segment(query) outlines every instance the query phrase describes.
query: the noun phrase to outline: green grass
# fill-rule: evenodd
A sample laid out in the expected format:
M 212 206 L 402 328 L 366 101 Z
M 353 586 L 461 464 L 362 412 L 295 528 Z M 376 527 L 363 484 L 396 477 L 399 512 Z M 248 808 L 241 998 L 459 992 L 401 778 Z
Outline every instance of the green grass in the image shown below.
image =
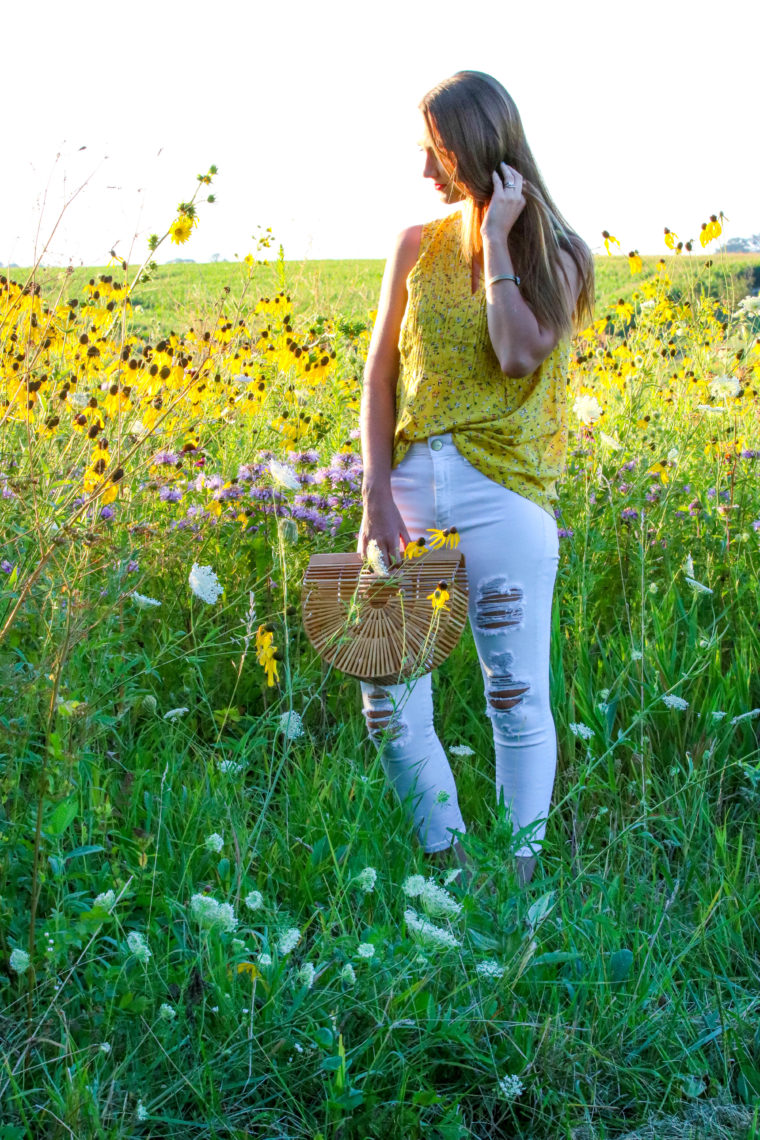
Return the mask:
M 459 943 L 449 950 L 430 946 L 409 928 L 403 883 L 413 873 L 434 875 L 365 735 L 357 681 L 327 669 L 307 642 L 298 611 L 302 574 L 313 550 L 352 549 L 362 513 L 354 496 L 335 537 L 301 530 L 294 544 L 262 515 L 255 534 L 229 522 L 179 529 L 187 505 L 211 501 L 185 484 L 182 504 L 159 499 L 166 478 L 135 466 L 114 521 L 88 520 L 51 543 L 67 436 L 31 444 L 23 424 L 5 423 L 0 470 L 16 497 L 0 497 L 0 556 L 18 569 L 0 572 L 0 629 L 30 577 L 39 571 L 0 649 L 0 1139 L 178 1137 L 184 1140 L 461 1140 L 758 1140 L 760 1136 L 760 875 L 757 820 L 760 800 L 758 573 L 760 494 L 756 460 L 719 454 L 737 432 L 758 449 L 757 400 L 745 395 L 728 416 L 699 416 L 687 389 L 669 404 L 670 373 L 690 355 L 708 375 L 740 364 L 749 390 L 757 321 L 741 333 L 710 326 L 716 341 L 702 354 L 704 317 L 693 303 L 690 334 L 672 350 L 670 325 L 617 324 L 607 343 L 643 358 L 619 394 L 599 341 L 571 381 L 595 389 L 606 406 L 604 430 L 621 441 L 617 452 L 575 423 L 562 499 L 561 559 L 553 612 L 551 690 L 558 736 L 558 769 L 543 854 L 533 882 L 517 886 L 513 851 L 521 844 L 493 793 L 493 747 L 477 659 L 469 630 L 435 676 L 436 726 L 445 748 L 466 743 L 473 755 L 452 757 L 471 857 L 495 888 L 458 896 L 460 914 L 430 918 Z M 226 284 L 239 297 L 240 266 L 170 266 L 138 291 L 146 337 L 205 320 Z M 362 319 L 375 303 L 381 263 L 285 265 L 296 313 Z M 204 472 L 228 482 L 255 457 L 251 423 L 209 415 L 204 425 Z M 696 298 L 701 287 L 718 292 L 729 311 L 748 291 L 760 258 L 735 257 L 712 275 L 700 254 L 674 283 Z M 600 311 L 638 286 L 623 259 L 599 260 Z M 269 620 L 281 655 L 281 685 L 267 688 L 251 635 Z M 225 587 L 221 602 L 205 605 L 187 586 L 191 563 L 212 564 Z M 355 423 L 337 398 L 320 457 L 325 464 Z M 196 894 L 230 906 L 237 922 L 204 927 L 193 908 Z M 274 291 L 276 267 L 261 270 L 249 297 Z M 287 738 L 280 719 L 293 708 L 303 719 L 303 734 Z M 694 591 L 683 574 L 687 555 L 710 593 Z M 499 1093 L 499 1080 L 517 1076 L 523 1092 L 509 1100 Z M 32 949 L 30 970 L 12 970 L 11 952 Z M 301 939 L 288 953 L 277 949 L 284 932 L 296 927 Z M 134 589 L 162 603 L 143 609 L 130 596 Z M 367 866 L 378 872 L 373 890 L 360 886 Z M 143 961 L 133 934 L 143 934 L 151 955 Z M 340 375 L 352 375 L 355 360 L 347 348 Z M 662 457 L 667 483 L 648 471 Z M 64 296 L 77 295 L 83 279 L 73 276 Z M 680 696 L 686 707 L 669 708 L 662 696 Z

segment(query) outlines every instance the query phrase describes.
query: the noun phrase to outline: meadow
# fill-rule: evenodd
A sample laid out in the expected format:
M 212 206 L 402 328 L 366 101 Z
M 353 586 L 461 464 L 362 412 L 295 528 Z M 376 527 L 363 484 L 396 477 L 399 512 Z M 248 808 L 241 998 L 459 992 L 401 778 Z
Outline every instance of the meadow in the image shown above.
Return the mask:
M 568 390 L 569 454 L 559 513 L 561 556 L 553 616 L 552 698 L 559 741 L 558 771 L 543 853 L 532 882 L 517 885 L 513 853 L 521 843 L 493 789 L 493 748 L 470 630 L 436 674 L 436 730 L 452 757 L 479 881 L 469 892 L 425 860 L 365 731 L 357 681 L 326 666 L 310 646 L 300 621 L 301 581 L 312 552 L 354 549 L 361 516 L 360 384 L 383 263 L 257 261 L 156 267 L 140 282 L 117 262 L 101 269 L 2 271 L 0 304 L 0 1139 L 153 1137 L 288 1139 L 521 1137 L 525 1140 L 686 1140 L 760 1137 L 760 852 L 760 612 L 760 258 L 695 249 L 646 259 L 598 257 L 596 319 L 574 339 Z

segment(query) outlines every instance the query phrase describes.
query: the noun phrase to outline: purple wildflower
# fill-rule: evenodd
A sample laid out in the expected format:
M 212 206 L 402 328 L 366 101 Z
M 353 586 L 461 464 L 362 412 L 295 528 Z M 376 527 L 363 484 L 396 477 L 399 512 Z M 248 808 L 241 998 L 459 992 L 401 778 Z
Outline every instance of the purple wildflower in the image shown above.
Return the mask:
M 125 570 L 126 573 L 133 573 L 137 571 L 139 567 L 138 560 L 130 559 L 127 564 Z
M 11 562 L 4 558 L 0 563 L 0 570 L 7 574 L 11 574 L 14 568 L 14 566 Z
M 558 538 L 572 538 L 574 535 L 574 530 L 571 528 L 558 528 Z
M 233 483 L 229 487 L 223 488 L 214 497 L 219 500 L 235 500 L 241 497 L 244 493 L 243 488 L 238 485 Z
M 303 452 L 289 451 L 287 454 L 288 461 L 293 464 L 315 464 L 319 462 L 319 454 L 316 450 L 312 449 Z
M 112 507 L 107 505 L 103 506 L 100 512 L 100 518 L 105 520 L 109 520 L 113 519 L 115 513 Z
M 271 503 L 271 501 L 280 502 L 286 499 L 285 493 L 277 488 L 267 487 L 252 487 L 248 493 L 248 497 L 255 500 L 266 501 Z
M 154 456 L 152 462 L 155 465 L 177 465 L 180 459 L 180 454 L 168 451 L 160 451 Z
M 160 488 L 159 495 L 160 500 L 166 502 L 180 502 L 183 497 L 182 491 L 178 487 L 170 486 L 164 486 Z
M 637 509 L 632 507 L 627 507 L 629 508 L 624 508 L 621 512 L 621 518 L 624 520 L 633 520 L 638 519 L 639 513 Z
M 261 463 L 253 463 L 251 464 L 240 464 L 238 468 L 237 476 L 240 481 L 248 482 L 252 482 L 258 479 L 266 469 L 265 464 Z

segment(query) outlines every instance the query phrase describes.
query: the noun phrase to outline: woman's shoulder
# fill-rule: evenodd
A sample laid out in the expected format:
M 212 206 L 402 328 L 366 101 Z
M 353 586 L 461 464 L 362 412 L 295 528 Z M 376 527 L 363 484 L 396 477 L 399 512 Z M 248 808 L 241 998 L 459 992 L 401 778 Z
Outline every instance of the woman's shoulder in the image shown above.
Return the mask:
M 456 211 L 443 217 L 437 217 L 418 224 L 412 225 L 400 231 L 397 236 L 393 252 L 393 256 L 400 268 L 406 268 L 407 274 L 434 243 L 434 239 L 457 227 L 460 220 L 460 213 Z

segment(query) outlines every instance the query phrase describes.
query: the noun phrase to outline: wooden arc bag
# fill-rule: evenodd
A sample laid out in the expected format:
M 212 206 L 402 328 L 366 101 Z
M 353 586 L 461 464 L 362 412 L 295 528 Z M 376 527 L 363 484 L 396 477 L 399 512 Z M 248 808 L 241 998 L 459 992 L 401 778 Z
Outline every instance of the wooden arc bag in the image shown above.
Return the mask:
M 330 553 L 313 555 L 304 575 L 302 593 L 302 613 L 305 632 L 317 653 L 341 672 L 365 680 L 392 685 L 431 671 L 449 655 L 461 636 L 468 613 L 468 589 L 464 555 L 447 549 L 431 550 L 418 557 L 407 559 L 385 577 L 366 568 L 359 553 Z M 430 597 L 442 581 L 449 592 L 448 608 L 435 610 Z

